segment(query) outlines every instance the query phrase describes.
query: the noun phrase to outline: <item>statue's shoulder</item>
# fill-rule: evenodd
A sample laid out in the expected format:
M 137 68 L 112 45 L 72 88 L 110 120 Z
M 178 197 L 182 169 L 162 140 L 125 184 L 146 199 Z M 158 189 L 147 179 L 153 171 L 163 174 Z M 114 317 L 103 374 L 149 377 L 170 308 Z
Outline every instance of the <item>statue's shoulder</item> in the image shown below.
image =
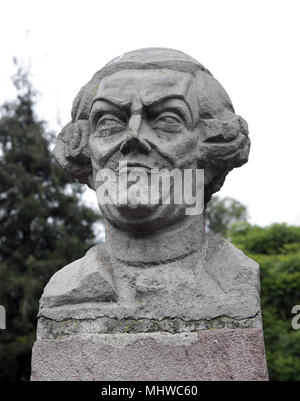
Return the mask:
M 113 284 L 111 269 L 108 254 L 103 244 L 98 244 L 88 250 L 85 256 L 69 264 L 58 271 L 52 276 L 45 288 L 40 301 L 40 309 L 61 306 L 67 304 L 74 304 L 86 302 L 109 302 L 114 301 L 116 296 Z
M 260 292 L 260 271 L 259 266 L 256 262 L 245 255 L 242 251 L 237 248 L 229 241 L 218 235 L 207 236 L 206 261 L 209 267 L 211 274 L 215 275 L 222 284 L 225 290 L 229 290 L 234 287 L 238 288 L 248 287 Z

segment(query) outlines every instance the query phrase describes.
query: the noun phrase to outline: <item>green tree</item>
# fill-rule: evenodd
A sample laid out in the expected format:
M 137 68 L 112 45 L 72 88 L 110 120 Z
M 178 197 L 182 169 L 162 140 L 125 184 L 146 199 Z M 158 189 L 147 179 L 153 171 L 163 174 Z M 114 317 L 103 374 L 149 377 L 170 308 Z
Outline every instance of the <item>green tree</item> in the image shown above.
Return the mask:
M 294 330 L 291 326 L 291 321 L 294 316 L 291 312 L 294 305 L 300 305 L 300 227 L 289 226 L 285 224 L 276 224 L 266 227 L 251 226 L 250 224 L 238 224 L 231 228 L 229 234 L 231 241 L 251 258 L 259 263 L 261 271 L 262 306 L 264 334 L 270 380 L 300 380 L 300 330 Z
M 30 375 L 30 367 L 31 351 L 35 336 L 38 301 L 49 278 L 59 269 L 70 262 L 84 255 L 85 251 L 93 244 L 94 238 L 93 226 L 98 217 L 92 210 L 82 205 L 81 200 L 82 189 L 66 175 L 54 159 L 49 149 L 51 135 L 46 133 L 45 124 L 37 118 L 34 112 L 36 94 L 31 85 L 27 72 L 20 68 L 13 80 L 19 94 L 14 102 L 4 104 L 1 109 L 0 128 L 0 304 L 5 306 L 7 315 L 7 330 L 0 330 L 0 380 L 27 380 Z
M 239 222 L 246 222 L 248 218 L 247 208 L 237 200 L 228 197 L 222 199 L 215 195 L 208 204 L 205 212 L 206 218 L 206 228 L 208 232 L 213 233 L 218 233 L 226 237 L 229 229 L 232 224 Z
M 300 330 L 294 330 L 291 326 L 291 321 L 294 316 L 291 312 L 294 305 L 300 305 L 300 227 L 289 226 L 285 224 L 273 224 L 268 227 L 253 226 L 247 222 L 247 209 L 240 202 L 226 198 L 222 200 L 218 198 L 213 198 L 206 211 L 208 232 L 219 233 L 225 236 L 229 239 L 248 256 L 259 263 L 261 274 L 261 298 L 263 318 L 264 334 L 270 380 L 300 380 Z

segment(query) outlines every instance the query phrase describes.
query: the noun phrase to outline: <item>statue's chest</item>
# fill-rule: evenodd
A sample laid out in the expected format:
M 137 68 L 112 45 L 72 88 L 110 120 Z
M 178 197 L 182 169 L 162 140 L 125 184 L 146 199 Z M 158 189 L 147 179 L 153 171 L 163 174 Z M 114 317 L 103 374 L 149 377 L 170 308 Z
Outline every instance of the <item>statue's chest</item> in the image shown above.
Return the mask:
M 191 261 L 178 261 L 149 267 L 125 266 L 117 266 L 114 272 L 114 279 L 118 295 L 118 304 L 132 302 L 135 306 L 136 314 L 142 318 L 146 318 L 161 319 L 167 316 L 171 317 L 180 316 L 189 319 L 196 318 L 201 308 L 207 308 L 207 305 L 218 301 L 220 297 L 219 290 L 206 272 L 205 268 L 199 264 L 195 266 Z

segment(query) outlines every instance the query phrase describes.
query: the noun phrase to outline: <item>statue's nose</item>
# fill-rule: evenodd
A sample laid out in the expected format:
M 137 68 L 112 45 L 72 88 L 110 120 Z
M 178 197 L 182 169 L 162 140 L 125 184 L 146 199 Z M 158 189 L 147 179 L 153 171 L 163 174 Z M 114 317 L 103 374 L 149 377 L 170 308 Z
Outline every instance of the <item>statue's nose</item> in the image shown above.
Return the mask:
M 149 143 L 143 139 L 139 138 L 138 136 L 134 136 L 134 137 L 131 136 L 124 141 L 123 141 L 120 147 L 120 150 L 123 155 L 125 155 L 131 152 L 137 151 L 141 153 L 148 154 L 151 152 L 151 147 Z
M 131 152 L 136 151 L 146 154 L 150 153 L 151 147 L 149 143 L 140 136 L 140 132 L 142 125 L 142 114 L 133 114 L 129 122 L 129 127 L 130 133 L 128 137 L 121 143 L 120 149 L 121 153 L 125 155 Z

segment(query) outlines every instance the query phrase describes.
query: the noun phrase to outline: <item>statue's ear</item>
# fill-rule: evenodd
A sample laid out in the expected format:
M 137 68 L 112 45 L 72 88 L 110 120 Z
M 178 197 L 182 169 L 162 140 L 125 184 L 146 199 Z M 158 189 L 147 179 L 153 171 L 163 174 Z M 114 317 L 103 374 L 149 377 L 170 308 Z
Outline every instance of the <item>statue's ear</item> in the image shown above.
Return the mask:
M 206 178 L 208 182 L 205 188 L 205 204 L 209 201 L 213 193 L 219 191 L 224 182 L 226 175 L 234 168 L 239 167 L 247 162 L 250 148 L 250 140 L 248 134 L 248 126 L 245 120 L 241 117 L 232 113 L 232 118 L 224 120 L 215 119 L 215 118 L 203 120 L 199 122 L 199 168 L 205 168 L 206 174 L 211 173 L 211 177 Z
M 77 120 L 79 121 L 69 123 L 65 126 L 60 134 L 59 134 L 54 151 L 55 157 L 66 172 L 83 183 L 85 183 L 91 186 L 92 167 L 91 166 L 90 153 L 88 144 L 90 133 L 89 124 L 89 120 Z
M 228 169 L 230 170 L 235 167 L 238 167 L 247 162 L 250 144 L 250 141 L 248 135 L 248 127 L 246 121 L 241 117 L 232 113 L 232 118 L 224 120 L 217 119 L 215 118 L 203 120 L 199 122 L 199 139 L 199 150 L 200 158 L 205 166 L 209 165 L 214 166 L 218 169 Z

